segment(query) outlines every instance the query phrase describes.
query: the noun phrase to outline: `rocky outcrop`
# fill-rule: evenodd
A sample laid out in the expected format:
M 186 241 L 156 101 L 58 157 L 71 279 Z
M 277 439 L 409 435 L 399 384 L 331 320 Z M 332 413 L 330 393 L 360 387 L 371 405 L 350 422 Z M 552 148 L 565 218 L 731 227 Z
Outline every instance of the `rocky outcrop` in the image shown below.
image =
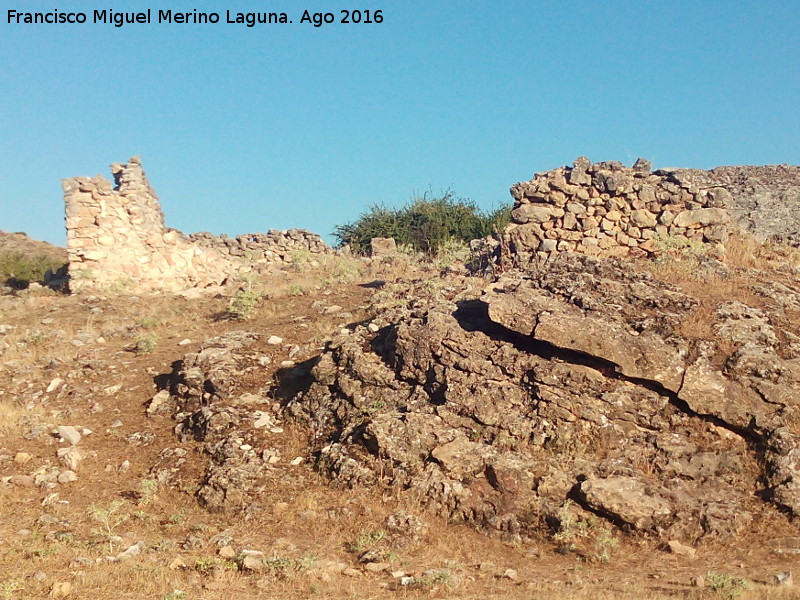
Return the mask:
M 799 243 L 800 219 L 796 216 L 800 203 L 800 167 L 780 166 L 756 167 L 722 167 L 708 171 L 689 169 L 664 169 L 651 172 L 651 163 L 640 158 L 631 169 L 615 161 L 594 163 L 581 156 L 571 166 L 536 174 L 531 181 L 517 183 L 510 188 L 514 202 L 510 223 L 503 236 L 502 261 L 505 267 L 525 264 L 533 259 L 546 259 L 557 253 L 568 251 L 597 256 L 647 256 L 677 247 L 705 247 L 706 252 L 721 255 L 731 231 L 743 231 L 763 240 Z
M 695 339 L 682 334 L 681 323 L 700 303 L 690 295 L 617 262 L 570 254 L 557 257 L 545 270 L 510 274 L 482 291 L 451 287 L 437 300 L 420 286 L 400 291 L 379 310 L 375 322 L 335 339 L 313 369 L 314 383 L 290 402 L 289 411 L 316 431 L 317 466 L 334 481 L 348 485 L 388 485 L 407 490 L 450 516 L 518 539 L 548 529 L 568 499 L 620 527 L 674 539 L 729 538 L 759 515 L 777 506 L 800 516 L 798 445 L 794 426 L 800 382 L 800 340 L 777 305 L 754 307 L 732 301 L 718 307 L 712 318 L 718 341 Z M 800 288 L 788 292 L 800 301 Z
M 275 408 L 270 400 L 255 394 L 237 392 L 237 382 L 249 372 L 259 368 L 258 354 L 251 349 L 259 335 L 249 331 L 232 331 L 220 336 L 206 340 L 199 351 L 191 353 L 176 363 L 169 379 L 169 385 L 152 400 L 147 412 L 151 416 L 167 412 L 177 423 L 173 430 L 181 441 L 192 440 L 201 443 L 207 464 L 197 492 L 197 500 L 209 510 L 244 509 L 254 501 L 261 486 L 277 476 L 273 465 L 280 452 L 269 444 L 270 427 L 274 431 Z M 152 469 L 154 477 L 164 485 L 182 477 L 185 452 L 168 448 L 160 455 L 160 460 Z
M 232 238 L 204 233 L 187 236 L 177 230 L 165 227 L 163 212 L 157 197 L 147 179 L 139 159 L 135 156 L 126 164 L 115 164 L 111 167 L 116 186 L 99 175 L 93 178 L 78 177 L 62 181 L 66 211 L 67 245 L 71 290 L 182 291 L 191 288 L 203 288 L 220 285 L 229 278 L 248 273 L 270 263 L 290 261 L 295 253 L 316 254 L 332 252 L 319 236 L 306 231 L 294 229 L 287 231 L 271 230 L 265 234 L 248 234 Z

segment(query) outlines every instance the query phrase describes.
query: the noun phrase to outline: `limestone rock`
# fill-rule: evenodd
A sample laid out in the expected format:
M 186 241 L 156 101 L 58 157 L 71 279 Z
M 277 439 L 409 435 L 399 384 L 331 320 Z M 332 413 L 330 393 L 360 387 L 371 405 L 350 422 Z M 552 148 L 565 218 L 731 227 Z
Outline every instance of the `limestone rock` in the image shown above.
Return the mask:
M 639 174 L 648 175 L 652 168 L 652 163 L 646 159 L 639 157 L 633 166 L 633 171 Z
M 725 223 L 729 221 L 729 216 L 726 210 L 718 208 L 701 208 L 694 210 L 689 210 L 678 213 L 674 219 L 672 224 L 678 227 L 685 227 L 689 228 L 699 226 L 716 225 Z
M 696 549 L 690 546 L 683 544 L 676 540 L 669 540 L 667 543 L 667 547 L 671 553 L 688 558 L 693 559 L 695 558 L 697 553 Z
M 668 501 L 660 492 L 650 489 L 644 482 L 632 477 L 615 476 L 602 479 L 598 478 L 590 478 L 580 484 L 579 490 L 590 508 L 620 520 L 638 530 L 649 530 L 654 531 L 663 526 L 668 525 L 673 515 L 673 509 Z
M 544 223 L 549 221 L 554 215 L 554 208 L 548 205 L 542 204 L 524 204 L 512 210 L 511 216 L 513 221 L 520 224 L 531 223 Z
M 654 228 L 657 223 L 656 215 L 649 211 L 644 209 L 641 209 L 632 211 L 630 217 L 631 221 L 636 227 L 645 228 Z
M 76 428 L 71 426 L 58 426 L 57 431 L 60 438 L 72 445 L 77 445 L 80 441 L 82 437 Z
M 800 510 L 798 444 L 789 428 L 781 428 L 783 407 L 789 404 L 800 377 L 773 349 L 780 338 L 758 312 L 732 304 L 720 306 L 716 324 L 721 336 L 742 345 L 723 370 L 714 365 L 702 343 L 682 337 L 679 326 L 698 300 L 631 268 L 624 262 L 564 254 L 524 273 L 508 272 L 481 292 L 461 290 L 452 302 L 434 298 L 417 283 L 398 293 L 415 300 L 413 310 L 403 303 L 387 305 L 376 320 L 389 325 L 374 329 L 362 325 L 333 340 L 312 371 L 313 383 L 288 404 L 290 415 L 312 425 L 322 436 L 316 467 L 339 484 L 380 485 L 388 471 L 394 484 L 410 490 L 453 520 L 471 522 L 515 540 L 542 526 L 530 514 L 554 515 L 567 498 L 573 497 L 614 524 L 674 539 L 733 539 L 759 512 L 753 500 L 754 479 L 741 486 L 742 473 L 756 473 L 774 487 L 773 503 Z M 758 462 L 743 434 L 763 442 L 766 462 Z M 641 461 L 647 461 L 654 474 L 645 481 L 639 476 Z M 720 446 L 718 429 L 708 429 L 705 420 L 720 424 L 727 447 Z

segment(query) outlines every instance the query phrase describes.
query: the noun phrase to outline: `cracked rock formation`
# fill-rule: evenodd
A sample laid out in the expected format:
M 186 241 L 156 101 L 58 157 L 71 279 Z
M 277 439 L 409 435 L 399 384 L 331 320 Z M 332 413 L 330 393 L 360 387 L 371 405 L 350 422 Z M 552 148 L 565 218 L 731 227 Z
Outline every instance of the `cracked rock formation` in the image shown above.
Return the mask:
M 718 306 L 712 317 L 717 341 L 691 338 L 681 326 L 700 300 L 617 261 L 564 253 L 540 271 L 510 273 L 484 290 L 448 287 L 435 298 L 420 285 L 403 291 L 380 310 L 372 328 L 363 326 L 334 340 L 312 371 L 313 383 L 289 403 L 288 410 L 315 430 L 317 467 L 339 484 L 396 486 L 412 492 L 450 517 L 519 539 L 545 530 L 568 499 L 620 527 L 672 539 L 730 539 L 760 515 L 777 507 L 800 516 L 796 399 L 800 390 L 800 338 L 787 327 L 780 303 L 756 307 L 733 301 Z M 800 302 L 800 287 L 786 290 L 787 297 Z

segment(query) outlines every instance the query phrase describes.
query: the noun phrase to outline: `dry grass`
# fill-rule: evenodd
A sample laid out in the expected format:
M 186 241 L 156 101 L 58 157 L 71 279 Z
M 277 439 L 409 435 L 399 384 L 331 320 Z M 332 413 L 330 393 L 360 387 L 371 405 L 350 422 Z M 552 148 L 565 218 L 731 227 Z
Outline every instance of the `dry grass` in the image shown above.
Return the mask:
M 703 263 L 702 258 L 692 253 L 665 255 L 656 260 L 637 263 L 640 267 L 649 272 L 659 280 L 675 286 L 697 300 L 698 304 L 683 319 L 676 333 L 687 339 L 713 341 L 717 347 L 717 360 L 723 360 L 735 351 L 736 347 L 730 340 L 720 337 L 715 330 L 718 320 L 716 311 L 721 304 L 736 301 L 768 312 L 773 324 L 796 333 L 799 314 L 795 314 L 791 309 L 772 310 L 775 300 L 756 290 L 767 282 L 778 282 L 794 287 L 796 278 L 794 271 L 800 263 L 800 251 L 792 248 L 759 243 L 750 236 L 731 237 L 727 245 L 724 264 L 728 270 L 713 267 L 711 263 Z
M 0 440 L 4 437 L 19 434 L 22 419 L 31 415 L 31 412 L 17 402 L 6 400 L 0 400 Z
M 743 235 L 733 235 L 725 245 L 725 263 L 734 269 L 752 269 L 764 271 L 771 271 L 800 268 L 800 249 L 782 245 L 758 242 L 754 237 Z

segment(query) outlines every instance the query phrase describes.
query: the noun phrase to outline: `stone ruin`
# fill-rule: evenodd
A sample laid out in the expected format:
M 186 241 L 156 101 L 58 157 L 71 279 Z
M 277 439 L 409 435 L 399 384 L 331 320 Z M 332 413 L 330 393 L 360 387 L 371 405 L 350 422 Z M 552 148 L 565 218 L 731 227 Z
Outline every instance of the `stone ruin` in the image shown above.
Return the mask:
M 711 256 L 722 256 L 728 235 L 737 228 L 763 240 L 800 245 L 800 167 L 783 165 L 759 167 L 721 167 L 708 171 L 693 169 L 664 169 L 653 171 L 649 162 L 640 158 L 631 169 L 615 161 L 594 163 L 581 156 L 571 166 L 536 174 L 532 180 L 515 184 L 510 190 L 515 203 L 511 212 L 511 223 L 499 237 L 500 264 L 504 269 L 527 264 L 533 259 L 548 259 L 564 251 L 596 256 L 649 256 L 672 247 L 704 247 Z M 219 286 L 231 278 L 278 263 L 290 261 L 297 251 L 316 255 L 334 252 L 318 235 L 297 229 L 243 235 L 233 238 L 203 233 L 188 235 L 164 226 L 164 214 L 137 156 L 125 164 L 111 165 L 116 187 L 101 176 L 64 179 L 70 285 L 71 291 L 124 289 L 176 291 Z M 499 240 L 482 240 L 495 247 Z
M 72 292 L 92 290 L 182 291 L 193 288 L 207 288 L 224 284 L 227 280 L 275 263 L 288 262 L 298 252 L 320 255 L 333 252 L 318 235 L 299 229 L 242 235 L 234 238 L 203 233 L 187 235 L 165 226 L 163 213 L 157 196 L 147 179 L 139 158 L 134 156 L 127 164 L 110 165 L 116 186 L 101 176 L 65 179 L 62 183 L 65 203 L 70 285 Z
M 511 194 L 515 202 L 511 214 L 511 223 L 501 237 L 501 254 L 504 267 L 523 264 L 534 258 L 546 259 L 565 251 L 602 257 L 615 256 L 643 257 L 659 253 L 666 248 L 704 245 L 709 254 L 721 256 L 730 233 L 736 229 L 748 232 L 761 240 L 799 243 L 800 224 L 796 209 L 800 204 L 800 167 L 783 165 L 759 167 L 722 167 L 707 171 L 695 169 L 664 169 L 652 171 L 649 161 L 640 158 L 631 169 L 616 161 L 592 163 L 585 157 L 578 157 L 571 166 L 536 174 L 532 180 L 512 185 Z

